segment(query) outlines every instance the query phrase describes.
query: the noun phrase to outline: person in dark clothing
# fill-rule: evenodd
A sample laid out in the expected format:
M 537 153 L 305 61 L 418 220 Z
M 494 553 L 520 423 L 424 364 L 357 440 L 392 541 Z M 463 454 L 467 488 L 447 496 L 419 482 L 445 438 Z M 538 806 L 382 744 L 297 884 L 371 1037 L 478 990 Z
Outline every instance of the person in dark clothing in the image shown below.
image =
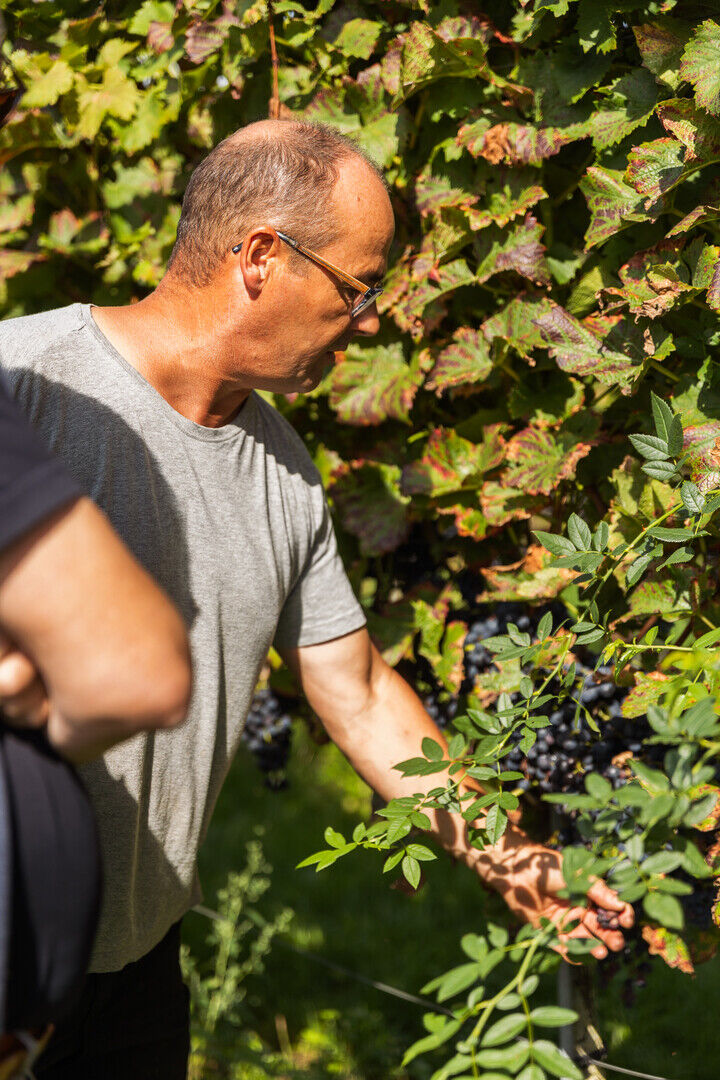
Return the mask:
M 4 707 L 0 727 L 0 1031 L 0 1077 L 19 1075 L 45 1041 L 51 1022 L 63 1017 L 81 988 L 96 929 L 100 897 L 101 867 L 94 815 L 83 786 L 66 758 L 82 762 L 137 731 L 174 726 L 183 718 L 191 683 L 185 629 L 175 609 L 125 548 L 97 508 L 82 493 L 60 462 L 48 453 L 0 384 L 0 697 Z

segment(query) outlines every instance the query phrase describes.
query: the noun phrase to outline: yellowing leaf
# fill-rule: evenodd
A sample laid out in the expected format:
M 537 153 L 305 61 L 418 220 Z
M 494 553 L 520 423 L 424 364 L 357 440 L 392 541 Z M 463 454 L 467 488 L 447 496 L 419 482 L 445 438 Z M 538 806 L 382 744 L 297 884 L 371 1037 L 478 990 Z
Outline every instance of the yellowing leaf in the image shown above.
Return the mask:
M 62 95 L 67 93 L 72 87 L 74 79 L 72 68 L 63 59 L 57 59 L 52 64 L 49 69 L 40 76 L 32 78 L 22 100 L 24 109 L 54 105 Z
M 140 95 L 136 84 L 118 68 L 112 67 L 105 70 L 101 84 L 86 83 L 78 95 L 78 108 L 80 116 L 76 131 L 81 138 L 94 139 L 105 117 L 111 115 L 127 121 L 133 116 L 138 104 Z

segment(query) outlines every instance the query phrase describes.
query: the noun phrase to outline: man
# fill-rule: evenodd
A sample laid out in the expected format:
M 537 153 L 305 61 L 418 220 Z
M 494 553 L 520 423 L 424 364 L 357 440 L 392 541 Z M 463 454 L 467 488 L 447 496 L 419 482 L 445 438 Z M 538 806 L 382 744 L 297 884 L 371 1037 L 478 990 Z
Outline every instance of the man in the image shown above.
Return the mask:
M 393 214 L 379 172 L 346 140 L 321 126 L 268 120 L 237 132 L 214 150 L 190 178 L 169 270 L 153 294 L 126 308 L 97 308 L 81 305 L 0 325 L 0 358 L 22 406 L 137 554 L 189 616 L 197 682 L 188 722 L 172 739 L 145 734 L 82 770 L 97 809 L 106 862 L 106 899 L 92 969 L 103 974 L 102 1010 L 89 1003 L 52 1049 L 41 1077 L 184 1077 L 187 1032 L 177 960 L 178 920 L 200 898 L 194 862 L 220 787 L 235 752 L 261 666 L 271 643 L 280 651 L 329 734 L 370 785 L 386 799 L 419 789 L 418 779 L 401 779 L 392 766 L 419 753 L 424 736 L 443 739 L 412 690 L 375 650 L 339 559 L 320 480 L 298 435 L 254 390 L 308 392 L 354 335 L 372 336 L 380 326 L 374 302 L 393 234 Z M 491 853 L 470 849 L 460 817 L 437 812 L 433 822 L 439 841 L 476 871 L 522 918 L 560 917 L 567 906 L 555 896 L 563 885 L 559 857 L 511 828 Z M 595 955 L 623 947 L 622 932 L 600 928 L 592 903 L 574 934 L 596 937 Z M 600 881 L 588 893 L 592 902 L 617 911 L 619 925 L 630 926 L 633 913 Z M 153 1072 L 146 1062 L 164 1058 L 164 1069 Z

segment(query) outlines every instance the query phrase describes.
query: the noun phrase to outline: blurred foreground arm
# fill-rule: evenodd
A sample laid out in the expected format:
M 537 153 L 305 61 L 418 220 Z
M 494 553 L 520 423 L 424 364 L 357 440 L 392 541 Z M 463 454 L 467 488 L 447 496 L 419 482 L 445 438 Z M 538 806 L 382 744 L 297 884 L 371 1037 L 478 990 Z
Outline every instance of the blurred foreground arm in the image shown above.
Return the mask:
M 365 628 L 331 642 L 284 651 L 283 657 L 298 679 L 307 698 L 331 737 L 365 781 L 386 800 L 430 790 L 445 783 L 447 775 L 441 772 L 428 777 L 403 777 L 394 767 L 398 762 L 422 755 L 421 742 L 427 736 L 446 748 L 446 741 L 407 682 L 387 664 L 372 645 Z M 564 888 L 560 853 L 531 841 L 520 828 L 510 825 L 497 845 L 480 852 L 469 844 L 466 822 L 456 813 L 426 810 L 437 839 L 449 852 L 475 870 L 485 884 L 499 892 L 511 909 L 522 919 L 537 924 L 543 916 L 558 924 L 580 920 L 569 936 L 596 939 L 592 953 L 599 957 L 624 946 L 621 927 L 630 928 L 634 914 L 603 881 L 597 880 L 588 892 L 589 908 L 573 908 L 556 894 Z M 617 926 L 609 929 L 599 924 L 596 906 L 617 912 Z M 479 787 L 473 780 L 466 786 Z
M 75 762 L 91 758 L 117 742 L 145 729 L 173 727 L 183 719 L 189 700 L 191 681 L 187 636 L 180 615 L 122 543 L 105 518 L 89 499 L 81 498 L 51 515 L 0 554 L 0 675 L 0 704 L 9 722 L 37 726 L 47 723 L 47 734 L 52 744 Z

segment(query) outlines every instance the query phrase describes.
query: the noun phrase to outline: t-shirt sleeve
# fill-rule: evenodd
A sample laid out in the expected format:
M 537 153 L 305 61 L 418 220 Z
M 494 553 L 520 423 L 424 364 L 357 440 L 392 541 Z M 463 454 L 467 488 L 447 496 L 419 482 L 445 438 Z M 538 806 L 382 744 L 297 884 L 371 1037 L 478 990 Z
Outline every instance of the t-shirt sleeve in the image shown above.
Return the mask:
M 281 649 L 317 644 L 337 638 L 360 628 L 366 624 L 365 615 L 355 596 L 339 555 L 330 512 L 326 501 L 323 496 L 320 524 L 316 530 L 309 557 L 299 578 L 283 607 L 274 640 L 274 646 Z
M 0 549 L 7 547 L 55 511 L 80 496 L 82 492 L 60 462 L 49 454 L 9 395 L 6 384 L 0 375 Z

